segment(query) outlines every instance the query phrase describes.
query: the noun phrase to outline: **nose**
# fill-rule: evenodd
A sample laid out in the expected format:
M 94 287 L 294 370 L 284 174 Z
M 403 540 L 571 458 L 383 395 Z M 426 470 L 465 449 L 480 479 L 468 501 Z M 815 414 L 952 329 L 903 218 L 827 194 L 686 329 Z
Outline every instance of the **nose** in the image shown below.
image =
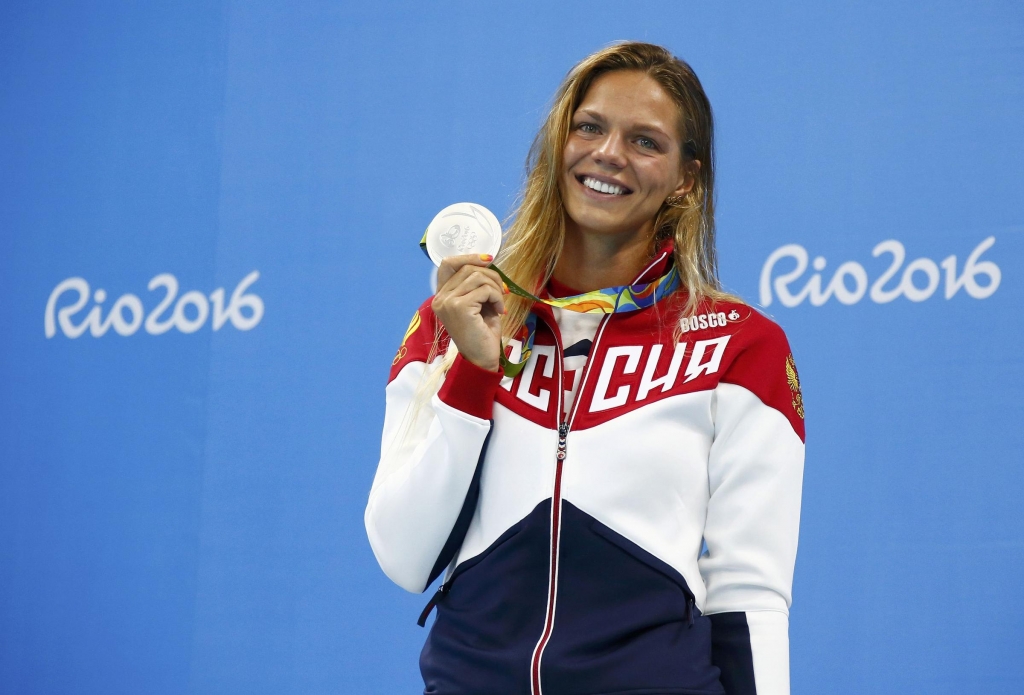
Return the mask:
M 592 156 L 595 162 L 599 164 L 615 168 L 623 168 L 626 164 L 626 143 L 622 134 L 616 131 L 611 131 L 600 142 L 593 152 Z

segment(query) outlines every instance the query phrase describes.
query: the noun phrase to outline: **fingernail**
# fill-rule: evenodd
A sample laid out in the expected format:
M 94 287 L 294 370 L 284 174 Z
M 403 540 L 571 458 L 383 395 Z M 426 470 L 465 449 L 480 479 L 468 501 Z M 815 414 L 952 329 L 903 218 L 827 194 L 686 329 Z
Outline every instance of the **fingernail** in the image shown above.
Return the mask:
M 482 260 L 486 262 L 489 262 L 493 260 L 493 255 L 487 254 L 480 254 L 481 261 Z
M 507 308 L 505 307 L 503 307 L 502 315 L 503 313 L 503 315 L 507 314 Z
M 511 292 L 510 291 L 506 283 L 502 282 L 503 287 L 503 291 L 505 294 L 509 294 Z

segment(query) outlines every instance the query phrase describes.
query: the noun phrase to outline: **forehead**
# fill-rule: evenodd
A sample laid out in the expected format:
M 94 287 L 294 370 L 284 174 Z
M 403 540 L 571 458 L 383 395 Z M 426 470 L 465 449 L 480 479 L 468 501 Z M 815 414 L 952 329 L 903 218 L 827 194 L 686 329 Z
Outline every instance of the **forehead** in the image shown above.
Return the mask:
M 618 70 L 600 75 L 593 81 L 577 109 L 577 113 L 581 111 L 595 112 L 605 118 L 617 120 L 628 126 L 652 126 L 671 134 L 677 134 L 681 121 L 680 109 L 658 82 L 644 72 Z

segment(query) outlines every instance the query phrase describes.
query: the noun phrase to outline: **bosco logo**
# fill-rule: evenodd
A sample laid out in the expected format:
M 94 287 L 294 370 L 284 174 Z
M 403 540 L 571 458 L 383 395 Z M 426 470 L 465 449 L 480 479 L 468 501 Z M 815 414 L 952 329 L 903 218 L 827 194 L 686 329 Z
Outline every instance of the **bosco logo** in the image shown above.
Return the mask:
M 728 321 L 734 321 L 740 318 L 740 314 L 733 309 L 728 316 L 723 312 L 714 312 L 690 316 L 689 318 L 684 317 L 680 322 L 680 332 L 684 333 L 718 327 L 723 327 L 727 325 Z
M 823 290 L 821 271 L 825 270 L 828 261 L 820 255 L 811 262 L 815 272 L 800 290 L 793 294 L 790 287 L 807 271 L 808 253 L 804 247 L 797 244 L 789 244 L 776 249 L 766 260 L 760 275 L 759 296 L 761 305 L 767 307 L 773 303 L 773 293 L 785 307 L 796 307 L 808 298 L 812 306 L 822 306 L 833 297 L 842 304 L 849 305 L 857 303 L 867 294 L 873 302 L 880 304 L 889 303 L 902 296 L 913 302 L 921 302 L 931 297 L 939 287 L 942 277 L 940 266 L 945 272 L 944 299 L 951 299 L 962 287 L 971 298 L 986 299 L 998 289 L 1001 279 L 1001 270 L 993 261 L 981 261 L 979 257 L 995 243 L 995 236 L 990 236 L 977 245 L 967 258 L 962 268 L 958 269 L 957 255 L 950 255 L 939 264 L 928 258 L 917 258 L 903 268 L 906 252 L 903 244 L 895 240 L 886 240 L 876 245 L 872 251 L 874 258 L 888 253 L 891 257 L 890 265 L 870 286 L 867 272 L 860 263 L 849 261 L 841 264 Z M 776 263 L 787 257 L 796 261 L 796 267 L 773 278 Z M 985 277 L 984 285 L 977 282 L 980 277 Z
M 133 336 L 143 325 L 146 332 L 153 335 L 160 335 L 174 328 L 183 333 L 194 333 L 205 324 L 212 311 L 212 330 L 219 330 L 228 320 L 237 330 L 248 331 L 259 323 L 264 313 L 264 304 L 259 296 L 246 290 L 259 278 L 259 272 L 254 270 L 237 285 L 225 307 L 225 289 L 219 288 L 207 296 L 195 289 L 178 296 L 179 284 L 174 275 L 165 272 L 152 278 L 147 286 L 150 291 L 165 290 L 163 295 L 147 316 L 141 299 L 133 293 L 123 294 L 112 304 L 104 317 L 103 312 L 107 294 L 104 289 L 91 290 L 88 282 L 80 277 L 66 278 L 53 289 L 46 304 L 44 319 L 44 331 L 47 338 L 56 336 L 58 324 L 65 337 L 76 339 L 88 331 L 92 337 L 103 337 L 111 328 L 121 336 Z M 77 300 L 58 309 L 57 304 L 66 293 L 77 293 Z M 91 297 L 95 304 L 78 324 L 73 318 L 82 311 Z

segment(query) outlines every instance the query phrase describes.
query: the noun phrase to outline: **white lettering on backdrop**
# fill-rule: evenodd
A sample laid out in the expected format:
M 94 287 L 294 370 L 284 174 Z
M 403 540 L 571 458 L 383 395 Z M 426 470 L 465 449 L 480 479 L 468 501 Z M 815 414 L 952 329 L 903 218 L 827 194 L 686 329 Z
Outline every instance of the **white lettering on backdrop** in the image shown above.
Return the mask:
M 773 303 L 773 293 L 785 307 L 795 307 L 808 298 L 813 306 L 821 306 L 834 296 L 841 304 L 850 305 L 858 302 L 867 294 L 874 303 L 884 304 L 903 296 L 913 302 L 921 302 L 931 297 L 940 285 L 940 265 L 945 271 L 944 297 L 949 300 L 962 288 L 974 299 L 984 299 L 996 292 L 1001 280 L 1001 271 L 993 261 L 979 261 L 981 255 L 995 243 L 995 237 L 991 235 L 974 248 L 958 274 L 956 255 L 950 255 L 939 264 L 928 258 L 918 258 L 907 264 L 898 280 L 894 280 L 906 257 L 905 247 L 897 240 L 886 240 L 876 245 L 872 251 L 874 258 L 889 253 L 892 263 L 870 286 L 867 272 L 862 265 L 854 261 L 845 262 L 838 267 L 823 290 L 821 272 L 814 273 L 803 287 L 794 294 L 789 287 L 808 269 L 808 251 L 798 244 L 787 244 L 775 250 L 766 261 L 760 274 L 759 297 L 761 305 L 767 307 Z M 772 277 L 776 264 L 786 257 L 796 261 L 796 267 L 788 272 Z M 827 263 L 825 257 L 817 256 L 811 264 L 815 271 L 823 271 Z M 986 284 L 978 284 L 978 276 L 986 276 Z
M 260 296 L 246 291 L 259 277 L 259 272 L 254 270 L 243 278 L 235 288 L 225 307 L 225 289 L 219 288 L 207 296 L 196 290 L 188 291 L 177 298 L 179 283 L 173 274 L 163 273 L 152 278 L 148 284 L 149 291 L 164 289 L 164 295 L 146 317 L 142 300 L 135 294 L 127 293 L 119 297 L 111 306 L 104 318 L 103 312 L 107 294 L 104 289 L 91 290 L 87 281 L 80 277 L 67 278 L 58 284 L 51 293 L 45 307 L 44 330 L 47 338 L 55 337 L 58 325 L 65 336 L 74 339 L 89 331 L 90 335 L 99 338 L 112 329 L 121 336 L 130 336 L 144 326 L 146 333 L 160 335 L 174 328 L 183 333 L 193 333 L 201 328 L 212 313 L 212 329 L 219 330 L 228 320 L 238 330 L 247 331 L 256 326 L 264 315 L 264 305 Z M 57 310 L 57 302 L 64 293 L 77 293 L 77 300 Z M 91 297 L 95 304 L 77 325 L 73 319 L 83 309 Z

